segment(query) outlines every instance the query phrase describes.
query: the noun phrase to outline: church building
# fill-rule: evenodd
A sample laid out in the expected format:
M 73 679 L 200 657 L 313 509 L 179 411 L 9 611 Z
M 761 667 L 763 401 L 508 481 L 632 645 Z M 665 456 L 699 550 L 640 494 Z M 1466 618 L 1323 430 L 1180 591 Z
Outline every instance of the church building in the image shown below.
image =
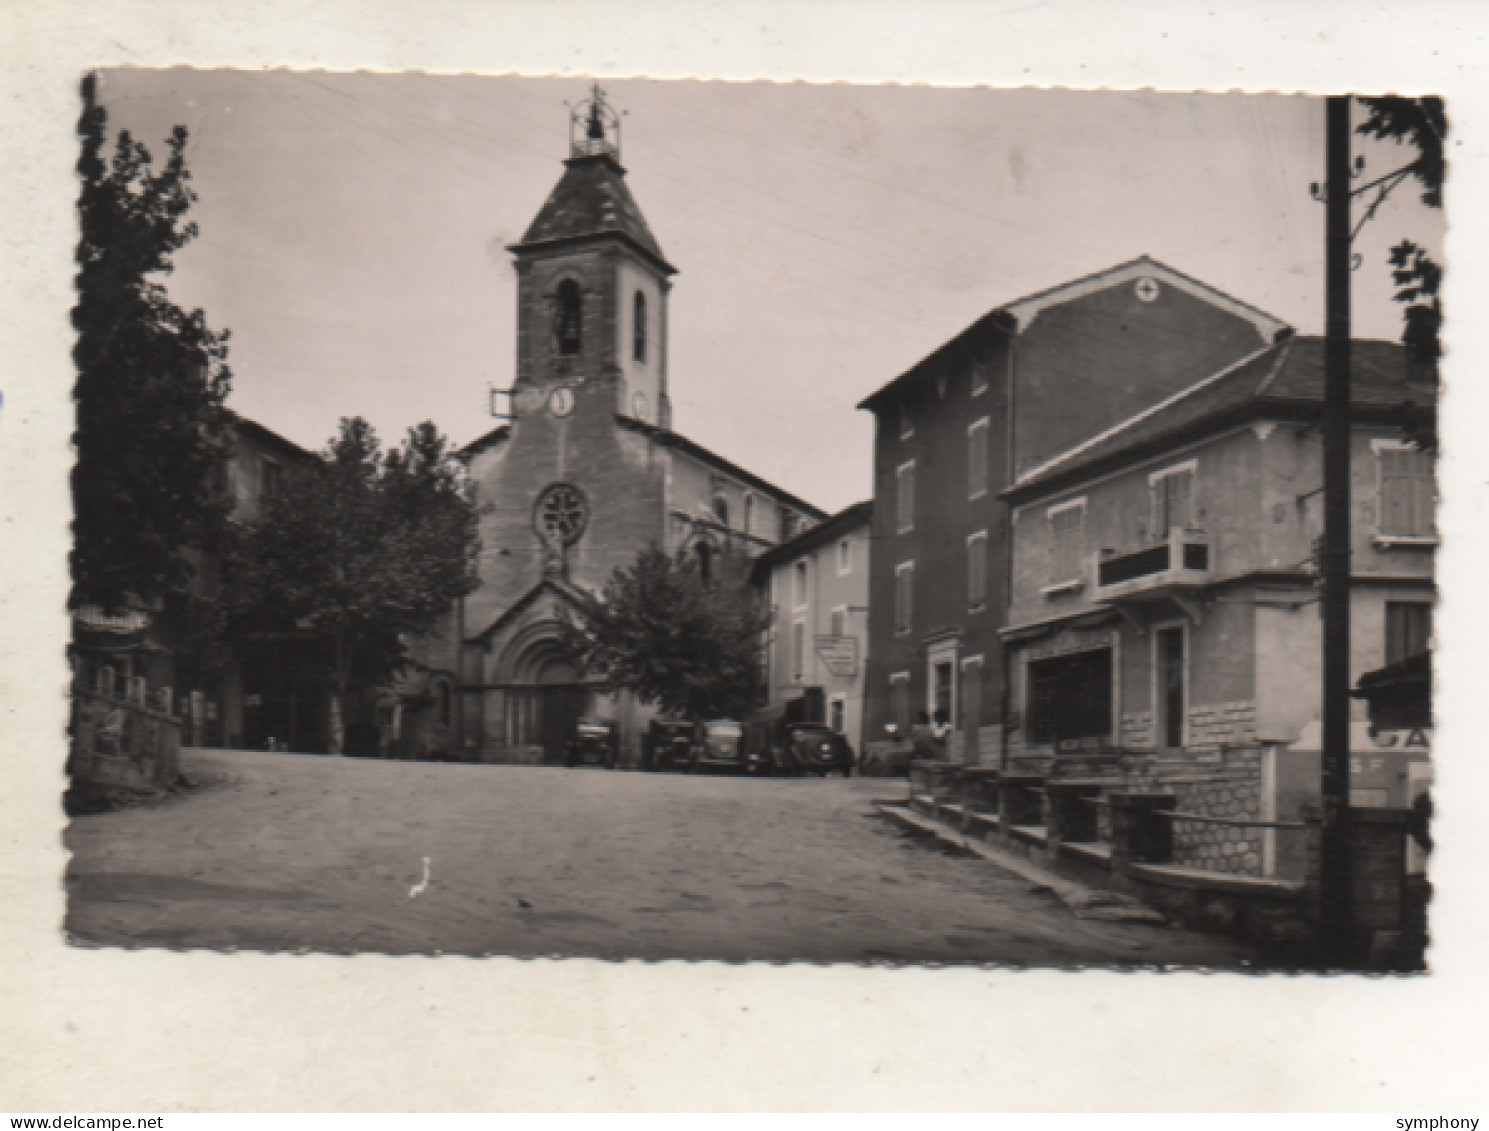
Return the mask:
M 535 761 L 559 755 L 579 716 L 596 715 L 619 723 L 623 758 L 633 759 L 651 711 L 626 694 L 606 695 L 583 678 L 559 647 L 559 621 L 650 545 L 693 554 L 706 577 L 722 553 L 756 556 L 827 517 L 810 504 L 673 431 L 668 368 L 668 299 L 676 269 L 668 261 L 627 186 L 620 158 L 620 120 L 598 86 L 571 114 L 570 151 L 563 174 L 512 253 L 517 277 L 517 363 L 505 422 L 463 449 L 480 509 L 480 586 L 451 611 L 444 632 L 420 644 L 421 671 L 404 681 L 391 725 L 394 755 L 463 750 L 489 761 Z

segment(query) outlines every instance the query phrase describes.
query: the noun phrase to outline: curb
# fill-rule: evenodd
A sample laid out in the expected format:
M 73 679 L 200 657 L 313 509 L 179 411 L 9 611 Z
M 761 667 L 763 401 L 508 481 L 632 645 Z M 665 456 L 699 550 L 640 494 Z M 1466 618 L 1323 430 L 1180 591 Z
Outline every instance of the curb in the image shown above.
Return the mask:
M 1049 890 L 1078 918 L 1082 919 L 1167 925 L 1168 921 L 1162 914 L 1125 894 L 1089 888 L 1058 875 L 1018 855 L 1001 850 L 981 840 L 969 837 L 939 822 L 912 812 L 906 803 L 895 801 L 874 801 L 873 805 L 878 813 L 908 828 L 931 834 L 944 842 L 973 853 L 985 860 L 1034 884 Z

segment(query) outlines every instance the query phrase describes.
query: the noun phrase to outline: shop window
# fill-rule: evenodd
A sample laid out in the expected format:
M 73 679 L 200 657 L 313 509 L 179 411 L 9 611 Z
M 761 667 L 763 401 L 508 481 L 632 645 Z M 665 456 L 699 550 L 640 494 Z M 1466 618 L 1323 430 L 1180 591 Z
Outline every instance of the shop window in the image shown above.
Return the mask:
M 1033 661 L 1028 664 L 1028 723 L 1031 741 L 1046 744 L 1076 739 L 1109 738 L 1112 732 L 1112 650 L 1107 648 Z

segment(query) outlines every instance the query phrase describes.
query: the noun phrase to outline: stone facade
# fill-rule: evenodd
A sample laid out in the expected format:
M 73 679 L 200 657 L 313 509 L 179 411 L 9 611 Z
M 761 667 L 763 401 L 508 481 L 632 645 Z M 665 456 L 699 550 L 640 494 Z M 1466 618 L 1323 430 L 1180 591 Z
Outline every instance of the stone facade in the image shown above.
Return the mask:
M 557 759 L 579 716 L 595 714 L 618 723 L 623 760 L 634 761 L 651 710 L 626 695 L 608 695 L 577 670 L 560 645 L 560 627 L 648 546 L 691 556 L 704 571 L 723 556 L 754 557 L 791 534 L 823 521 L 821 510 L 671 430 L 667 343 L 668 299 L 674 273 L 625 183 L 617 146 L 607 143 L 566 160 L 563 175 L 520 242 L 511 247 L 517 274 L 518 352 L 507 421 L 464 449 L 480 512 L 480 585 L 455 608 L 440 632 L 417 644 L 420 670 L 387 709 L 398 712 L 402 732 L 436 733 L 462 756 L 497 761 Z M 428 715 L 442 710 L 441 686 L 454 692 L 448 727 L 432 728 Z

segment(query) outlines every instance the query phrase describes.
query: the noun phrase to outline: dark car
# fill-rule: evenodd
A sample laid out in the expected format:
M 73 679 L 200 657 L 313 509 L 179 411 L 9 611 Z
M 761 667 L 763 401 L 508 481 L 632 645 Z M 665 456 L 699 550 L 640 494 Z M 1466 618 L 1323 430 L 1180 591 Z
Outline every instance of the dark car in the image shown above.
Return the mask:
M 686 721 L 667 719 L 652 719 L 642 741 L 643 769 L 658 772 L 674 771 L 681 772 L 688 770 L 691 763 L 695 724 Z
M 744 773 L 748 767 L 742 723 L 731 720 L 714 720 L 696 724 L 689 773 L 716 772 Z
M 612 721 L 588 718 L 580 718 L 566 748 L 564 765 L 570 767 L 585 763 L 593 763 L 614 769 L 618 754 L 618 732 L 616 724 Z
M 776 753 L 782 762 L 782 772 L 789 776 L 816 774 L 822 776 L 836 772 L 841 773 L 845 778 L 851 776 L 855 762 L 853 751 L 845 737 L 823 723 L 788 723 L 781 726 L 781 741 Z

